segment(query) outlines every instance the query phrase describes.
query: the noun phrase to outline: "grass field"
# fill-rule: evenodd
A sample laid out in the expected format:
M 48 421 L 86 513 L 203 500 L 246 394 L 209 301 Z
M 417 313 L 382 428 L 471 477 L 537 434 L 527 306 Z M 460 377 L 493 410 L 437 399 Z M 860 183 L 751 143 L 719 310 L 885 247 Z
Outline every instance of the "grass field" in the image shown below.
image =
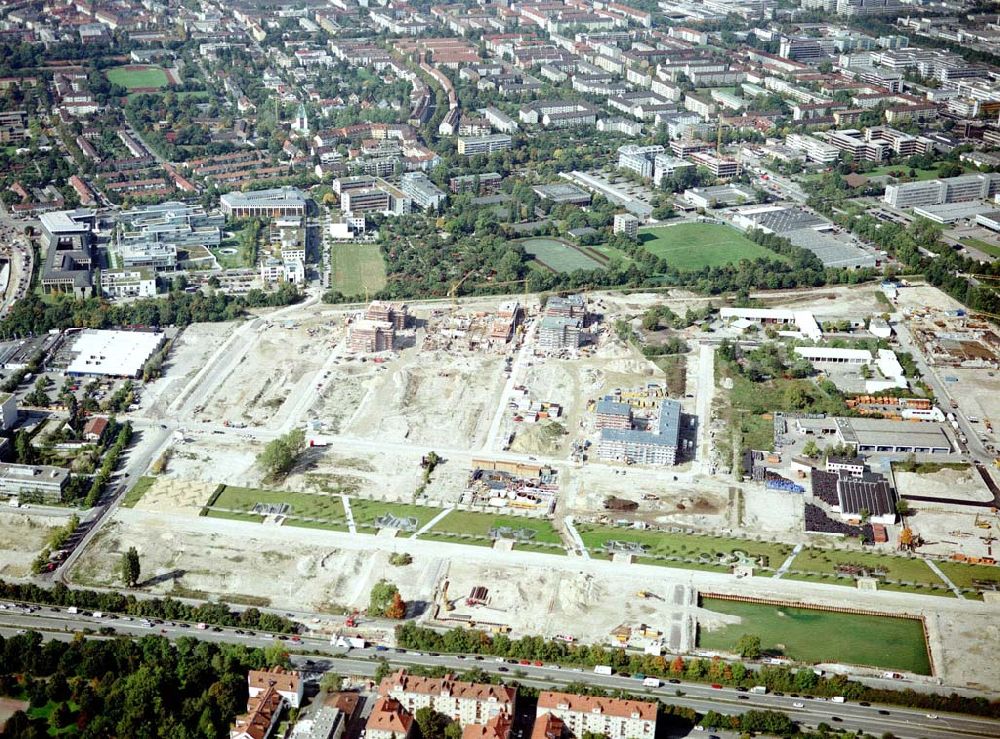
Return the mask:
M 886 578 L 896 581 L 915 583 L 930 586 L 936 585 L 944 588 L 944 584 L 922 559 L 861 552 L 853 552 L 806 548 L 796 557 L 791 566 L 791 570 L 810 573 L 836 574 L 835 569 L 837 565 L 857 565 L 875 568 L 879 567 L 886 571 Z
M 390 514 L 398 518 L 413 518 L 417 520 L 417 529 L 424 525 L 440 512 L 438 508 L 400 503 L 391 503 L 351 497 L 350 501 L 353 517 L 360 532 L 368 529 L 369 533 L 375 529 L 375 520 L 386 514 Z
M 530 529 L 536 533 L 531 541 L 538 544 L 546 544 L 561 545 L 561 539 L 550 520 L 456 510 L 451 512 L 435 525 L 425 536 L 432 538 L 437 534 L 447 539 L 449 535 L 466 535 L 481 540 L 485 543 L 490 542 L 489 533 L 491 529 L 499 527 L 508 527 L 512 529 Z
M 658 257 L 666 259 L 670 265 L 680 270 L 694 270 L 737 263 L 745 259 L 767 258 L 774 260 L 784 260 L 781 256 L 749 240 L 735 229 L 724 225 L 700 223 L 684 223 L 675 225 L 639 231 L 639 240 L 643 247 Z
M 308 518 L 341 524 L 346 521 L 346 516 L 341 498 L 337 496 L 225 486 L 212 505 L 208 515 L 225 514 L 230 512 L 257 517 L 251 510 L 256 503 L 273 504 L 287 503 L 290 507 L 287 516 Z
M 132 489 L 127 492 L 123 498 L 121 504 L 123 507 L 130 508 L 134 507 L 136 504 L 149 489 L 155 481 L 155 478 L 145 476 L 138 479 Z
M 168 86 L 169 82 L 166 72 L 160 67 L 142 65 L 144 66 L 138 67 L 129 66 L 112 68 L 106 71 L 107 78 L 110 83 L 119 85 L 129 90 L 141 88 L 163 88 Z
M 766 652 L 805 662 L 836 662 L 913 672 L 919 674 L 931 674 L 921 621 L 883 616 L 867 616 L 807 609 L 737 602 L 705 597 L 701 606 L 711 611 L 739 616 L 743 623 L 712 631 L 700 630 L 698 644 L 701 648 L 732 651 L 740 635 L 751 634 L 759 636 Z
M 603 264 L 572 245 L 561 240 L 545 238 L 529 238 L 518 242 L 529 256 L 533 257 L 542 267 L 546 267 L 553 272 L 560 273 L 567 273 L 579 270 L 590 270 L 604 268 Z
M 330 287 L 346 296 L 364 296 L 366 288 L 370 294 L 381 290 L 386 284 L 385 266 L 378 246 L 374 244 L 336 244 L 331 247 L 332 263 L 332 277 Z
M 977 587 L 973 580 L 993 582 L 1000 586 L 1000 566 L 980 565 L 974 565 L 958 562 L 938 562 L 938 566 L 942 571 L 957 587 L 965 589 L 973 589 Z
M 1000 246 L 995 245 L 982 240 L 970 237 L 964 237 L 960 239 L 961 244 L 968 246 L 993 257 L 1000 257 Z
M 645 545 L 645 554 L 650 557 L 649 563 L 657 563 L 656 557 L 679 557 L 697 564 L 706 565 L 711 568 L 724 567 L 728 570 L 728 565 L 718 565 L 719 555 L 728 555 L 736 551 L 744 552 L 753 557 L 767 557 L 767 566 L 776 570 L 793 549 L 790 545 L 729 538 L 643 530 L 587 524 L 579 524 L 577 528 L 586 548 L 593 554 L 602 554 L 604 542 L 611 540 L 634 542 Z M 676 564 L 683 567 L 683 563 Z

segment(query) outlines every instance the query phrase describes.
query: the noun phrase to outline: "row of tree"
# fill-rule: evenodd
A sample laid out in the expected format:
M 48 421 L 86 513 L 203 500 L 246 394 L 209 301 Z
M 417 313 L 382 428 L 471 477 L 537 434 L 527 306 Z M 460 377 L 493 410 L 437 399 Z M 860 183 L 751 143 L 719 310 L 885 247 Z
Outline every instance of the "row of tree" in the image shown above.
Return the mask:
M 81 589 L 71 589 L 60 583 L 48 588 L 29 583 L 16 583 L 0 580 L 0 598 L 5 600 L 51 606 L 70 607 L 114 613 L 120 613 L 140 617 L 245 628 L 278 633 L 296 633 L 298 625 L 285 617 L 252 608 L 237 612 L 225 603 L 205 603 L 201 605 L 191 605 L 172 598 L 137 598 L 133 595 Z
M 849 699 L 907 706 L 930 710 L 952 711 L 1000 718 L 1000 702 L 962 696 L 871 688 L 840 675 L 829 677 L 819 676 L 809 667 L 795 669 L 785 666 L 764 665 L 750 671 L 740 662 L 728 662 L 717 657 L 713 659 L 651 656 L 595 645 L 571 644 L 529 636 L 514 640 L 504 635 L 491 635 L 481 631 L 456 628 L 442 634 L 409 622 L 396 627 L 397 644 L 404 648 L 445 653 L 478 654 L 592 667 L 599 664 L 610 665 L 618 672 L 667 678 L 674 677 L 748 687 L 761 684 L 773 691 L 806 693 L 822 697 L 843 696 Z M 741 650 L 753 647 L 752 638 L 740 643 Z

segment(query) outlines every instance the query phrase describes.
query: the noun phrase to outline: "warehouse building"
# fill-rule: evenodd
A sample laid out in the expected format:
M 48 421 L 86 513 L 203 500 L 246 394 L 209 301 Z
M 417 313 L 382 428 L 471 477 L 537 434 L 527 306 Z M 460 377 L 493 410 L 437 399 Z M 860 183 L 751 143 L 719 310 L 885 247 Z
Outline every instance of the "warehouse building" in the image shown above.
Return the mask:
M 598 446 L 599 457 L 603 460 L 655 465 L 676 465 L 680 444 L 681 405 L 677 401 L 665 400 L 661 402 L 657 419 L 648 430 L 613 428 L 601 428 Z
M 940 423 L 930 421 L 921 423 L 882 419 L 833 417 L 820 418 L 795 418 L 792 422 L 794 430 L 801 435 L 823 437 L 851 447 L 859 454 L 951 454 L 952 446 Z
M 71 357 L 65 370 L 67 375 L 103 376 L 127 378 L 139 378 L 145 364 L 161 347 L 165 339 L 165 333 L 158 331 L 132 331 L 85 329 L 68 336 L 69 341 L 65 350 Z
M 788 334 L 817 341 L 822 339 L 822 332 L 812 313 L 805 311 L 796 311 L 781 309 L 740 308 L 723 307 L 720 311 L 720 318 L 724 321 L 736 324 L 743 323 L 760 326 L 773 325 L 780 326 L 795 327 L 795 331 L 787 331 Z

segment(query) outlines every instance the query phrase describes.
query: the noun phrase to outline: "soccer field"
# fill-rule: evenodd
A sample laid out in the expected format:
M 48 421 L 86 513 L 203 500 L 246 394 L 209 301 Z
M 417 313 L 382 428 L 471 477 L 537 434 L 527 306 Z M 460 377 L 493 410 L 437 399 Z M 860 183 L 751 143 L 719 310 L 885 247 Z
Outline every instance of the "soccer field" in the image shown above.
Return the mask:
M 658 257 L 666 259 L 671 266 L 683 271 L 734 264 L 746 259 L 766 258 L 783 261 L 781 256 L 749 240 L 734 228 L 719 224 L 693 223 L 683 223 L 677 225 L 654 228 L 640 231 L 639 240 L 643 247 Z
M 750 634 L 760 636 L 763 651 L 775 655 L 782 655 L 804 662 L 835 662 L 930 674 L 930 664 L 925 642 L 922 623 L 915 619 L 860 615 L 775 605 L 738 602 L 705 597 L 701 606 L 711 611 L 739 616 L 743 622 L 712 631 L 699 630 L 698 644 L 701 648 L 733 651 L 741 635 Z
M 144 88 L 162 88 L 168 86 L 169 82 L 166 72 L 160 67 L 141 65 L 143 66 L 134 66 L 118 67 L 107 70 L 106 75 L 109 82 L 124 87 L 129 90 Z
M 385 265 L 378 246 L 374 244 L 334 244 L 331 249 L 332 261 L 332 271 L 331 288 L 349 297 L 353 296 L 364 297 L 366 288 L 370 294 L 375 293 L 386 285 Z

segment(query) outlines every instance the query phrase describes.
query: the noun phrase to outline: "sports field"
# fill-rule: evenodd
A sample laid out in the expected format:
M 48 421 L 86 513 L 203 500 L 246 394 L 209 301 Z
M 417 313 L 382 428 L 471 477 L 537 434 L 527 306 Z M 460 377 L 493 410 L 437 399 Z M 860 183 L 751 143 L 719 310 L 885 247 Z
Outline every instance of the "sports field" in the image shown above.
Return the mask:
M 734 264 L 746 259 L 764 258 L 782 260 L 781 256 L 749 240 L 734 228 L 725 225 L 700 223 L 684 223 L 676 225 L 647 229 L 639 232 L 639 240 L 643 247 L 658 257 L 664 258 L 671 266 L 683 271 Z
M 604 267 L 604 262 L 597 259 L 587 253 L 587 247 L 577 247 L 565 241 L 546 238 L 532 238 L 519 241 L 528 256 L 532 257 L 538 264 L 552 272 L 559 273 L 567 273 L 579 270 L 587 270 L 600 269 Z
M 166 73 L 161 67 L 144 65 L 132 65 L 128 66 L 111 68 L 106 73 L 107 78 L 110 83 L 119 85 L 129 90 L 144 88 L 161 88 L 169 86 L 169 80 Z
M 346 296 L 364 296 L 367 289 L 370 294 L 382 289 L 386 283 L 385 267 L 379 247 L 374 244 L 335 244 L 331 246 L 332 268 L 332 275 L 330 287 Z
M 763 604 L 745 603 L 704 597 L 701 606 L 711 611 L 739 616 L 743 622 L 715 630 L 699 630 L 698 646 L 708 649 L 732 651 L 741 635 L 750 634 L 759 636 L 764 650 L 773 656 L 784 656 L 808 663 L 831 662 L 861 665 L 930 675 L 930 664 L 925 643 L 922 624 L 919 620 L 881 616 L 869 616 Z

